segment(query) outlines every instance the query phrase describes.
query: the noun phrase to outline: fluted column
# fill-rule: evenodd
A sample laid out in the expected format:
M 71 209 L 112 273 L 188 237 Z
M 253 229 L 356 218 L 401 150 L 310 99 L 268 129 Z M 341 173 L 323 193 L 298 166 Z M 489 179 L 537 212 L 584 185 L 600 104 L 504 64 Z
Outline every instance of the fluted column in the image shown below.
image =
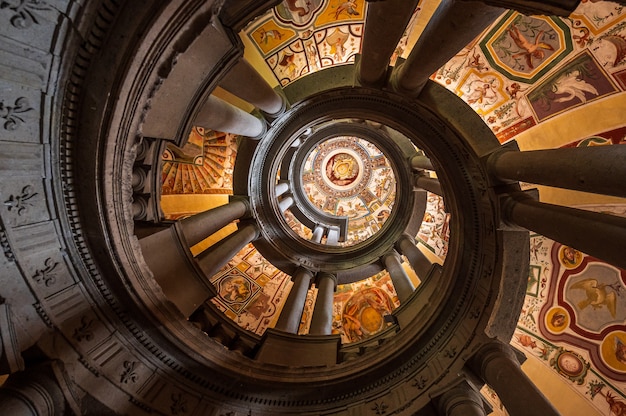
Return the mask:
M 581 191 L 622 197 L 626 197 L 626 187 L 623 182 L 626 177 L 626 146 L 621 145 L 524 151 L 507 151 L 495 153 L 488 161 L 489 172 L 501 179 L 508 179 Z
M 443 194 L 439 180 L 439 179 L 430 177 L 423 175 L 417 175 L 415 184 L 418 187 L 440 196 L 443 196 Z
M 380 2 L 369 2 L 368 7 L 360 60 L 358 66 L 358 80 L 362 85 L 371 86 L 379 86 L 385 80 L 391 57 L 401 38 L 419 1 L 420 0 L 389 0 Z
M 236 199 L 225 205 L 221 206 L 205 211 L 184 219 L 180 220 L 181 228 L 189 246 L 193 246 L 213 234 L 233 221 L 241 218 L 248 214 L 250 208 L 247 201 L 243 199 Z
M 506 10 L 501 8 L 489 6 L 480 2 L 451 0 L 442 0 L 410 54 L 405 62 L 397 66 L 392 73 L 392 86 L 398 93 L 416 97 L 421 91 L 431 75 L 441 67 L 499 17 Z
M 626 268 L 626 256 L 624 256 L 624 247 L 626 247 L 626 218 L 556 205 L 539 202 L 522 192 L 503 195 L 502 206 L 503 219 L 507 222 L 538 233 L 558 242 L 569 245 L 581 251 L 604 260 L 618 267 Z
M 396 249 L 407 258 L 413 269 L 419 278 L 423 280 L 427 277 L 432 267 L 432 263 L 416 245 L 415 241 L 409 234 L 403 234 L 396 243 Z
M 197 256 L 198 263 L 205 274 L 209 278 L 219 271 L 228 261 L 249 243 L 256 239 L 259 234 L 259 230 L 257 226 L 253 224 L 247 224 L 236 231 L 216 244 L 208 248 Z
M 414 292 L 415 288 L 410 278 L 402 266 L 401 259 L 398 253 L 394 251 L 385 255 L 384 255 L 382 259 L 386 269 L 388 272 L 392 281 L 400 302 L 402 303 L 408 300 Z
M 3 415 L 18 416 L 49 416 L 64 415 L 66 411 L 66 403 L 61 388 L 52 371 L 49 365 L 31 367 L 24 371 L 12 374 L 0 389 L 0 407 Z
M 250 114 L 215 96 L 211 95 L 207 100 L 198 113 L 194 122 L 195 125 L 207 129 L 230 133 L 245 136 L 252 138 L 260 138 L 266 132 L 266 122 Z
M 263 77 L 243 57 L 224 77 L 220 84 L 221 87 L 258 108 L 264 112 L 269 116 L 278 116 L 286 109 L 286 103 L 283 97 L 273 90 Z
M 493 388 L 504 405 L 508 413 L 512 416 L 540 415 L 545 416 L 559 416 L 558 412 L 526 375 L 522 370 L 518 361 L 510 346 L 497 341 L 494 341 L 483 346 L 471 359 L 468 364 L 473 371 L 485 382 Z
M 337 285 L 337 279 L 335 275 L 325 272 L 320 272 L 317 276 L 318 293 L 314 307 L 309 333 L 313 335 L 330 335 L 332 330 L 334 295 Z
M 410 161 L 412 169 L 415 170 L 434 170 L 432 163 L 429 158 L 423 155 L 417 155 L 413 156 Z
M 295 334 L 297 334 L 305 304 L 308 290 L 314 276 L 312 272 L 303 268 L 299 268 L 294 274 L 292 278 L 294 283 L 284 305 L 275 327 L 276 329 Z
M 486 416 L 482 397 L 480 393 L 470 386 L 466 381 L 449 390 L 437 398 L 437 409 L 440 416 Z

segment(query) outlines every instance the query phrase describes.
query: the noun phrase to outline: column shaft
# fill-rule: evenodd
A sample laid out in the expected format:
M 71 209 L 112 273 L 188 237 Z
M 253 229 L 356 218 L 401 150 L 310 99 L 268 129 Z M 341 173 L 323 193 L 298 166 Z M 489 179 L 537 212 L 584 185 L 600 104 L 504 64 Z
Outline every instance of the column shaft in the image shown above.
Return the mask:
M 489 6 L 480 2 L 451 0 L 443 0 L 428 23 L 424 31 L 405 62 L 395 68 L 392 77 L 392 84 L 395 90 L 403 94 L 411 96 L 418 96 L 431 75 L 445 64 L 464 47 L 468 44 L 505 11 L 501 8 Z
M 247 244 L 256 239 L 259 235 L 259 231 L 256 225 L 250 224 L 244 226 L 235 232 L 201 253 L 196 258 L 200 266 L 208 278 L 212 277 L 216 273 L 236 254 Z
M 259 138 L 266 132 L 266 126 L 265 122 L 250 114 L 226 102 L 217 97 L 211 95 L 207 100 L 198 113 L 194 122 L 195 125 L 207 129 L 236 134 L 253 138 Z
M 181 220 L 180 221 L 185 238 L 190 246 L 193 246 L 216 232 L 233 221 L 241 218 L 249 212 L 249 205 L 243 200 L 234 200 L 227 204 L 211 209 Z
M 418 0 L 389 0 L 382 2 L 370 2 L 368 6 L 365 29 L 358 70 L 358 79 L 361 84 L 369 86 L 377 86 L 382 84 L 385 79 L 391 56 L 396 48 L 411 17 L 419 2 Z
M 626 197 L 626 187 L 623 182 L 626 175 L 626 146 L 619 145 L 527 151 L 522 152 L 510 151 L 495 154 L 489 161 L 490 172 L 501 179 L 507 179 L 601 194 Z
M 316 243 L 321 243 L 321 241 L 323 237 L 325 229 L 321 226 L 317 224 L 313 231 L 313 234 L 311 240 Z
M 294 200 L 293 197 L 289 196 L 288 196 L 284 198 L 279 202 L 279 207 L 280 211 L 284 213 L 287 209 L 288 209 L 294 204 Z
M 395 251 L 384 256 L 382 259 L 386 269 L 389 273 L 400 302 L 402 303 L 408 300 L 414 292 L 415 288 L 406 272 L 402 266 L 400 257 L 398 253 Z
M 337 281 L 336 277 L 332 274 L 324 272 L 318 273 L 318 292 L 315 304 L 309 332 L 309 334 L 318 335 L 330 335 L 332 331 L 334 297 Z
M 419 278 L 423 280 L 427 277 L 432 267 L 432 263 L 422 252 L 416 245 L 415 240 L 407 234 L 403 234 L 396 243 L 396 248 L 405 256 L 406 256 L 413 269 Z
M 442 192 L 440 183 L 438 179 L 422 175 L 418 175 L 416 179 L 416 186 L 423 189 L 440 196 L 443 196 L 443 192 Z
M 433 166 L 429 158 L 425 156 L 421 155 L 416 155 L 411 158 L 411 166 L 413 170 L 434 170 Z
M 581 251 L 604 260 L 618 267 L 626 268 L 626 259 L 623 248 L 626 247 L 626 218 L 539 202 L 521 193 L 510 194 L 503 202 L 503 212 L 504 220 L 508 222 L 536 232 L 561 243 L 569 245 Z
M 289 191 L 289 183 L 285 182 L 280 182 L 282 183 L 277 184 L 275 188 L 276 196 L 278 197 L 284 194 Z
M 242 58 L 224 77 L 219 86 L 255 106 L 264 112 L 271 116 L 280 114 L 285 108 L 285 101 L 247 61 Z
M 334 246 L 338 245 L 340 234 L 340 230 L 338 227 L 332 226 L 328 229 L 326 244 Z
M 20 416 L 52 416 L 65 414 L 67 405 L 61 388 L 49 364 L 45 364 L 12 374 L 0 389 L 0 407 L 3 415 Z
M 276 329 L 295 334 L 297 334 L 305 304 L 308 290 L 313 277 L 313 273 L 303 268 L 299 268 L 295 273 L 293 277 L 294 283 L 284 305 L 275 327 Z
M 510 346 L 497 342 L 492 342 L 482 347 L 470 361 L 470 366 L 474 372 L 495 390 L 508 412 L 512 416 L 540 415 L 545 416 L 559 416 L 558 412 L 526 375 L 522 370 Z

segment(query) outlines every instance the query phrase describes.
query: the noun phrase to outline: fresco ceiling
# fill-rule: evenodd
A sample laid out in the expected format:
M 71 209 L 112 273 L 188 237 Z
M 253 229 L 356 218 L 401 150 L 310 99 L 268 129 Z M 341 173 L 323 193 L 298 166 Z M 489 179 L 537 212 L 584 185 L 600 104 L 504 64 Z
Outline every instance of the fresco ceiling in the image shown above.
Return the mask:
M 456 94 L 475 110 L 503 143 L 579 107 L 598 103 L 626 90 L 626 10 L 612 2 L 583 0 L 574 14 L 567 18 L 525 16 L 515 12 L 507 12 L 430 77 Z M 512 344 L 562 378 L 603 415 L 626 413 L 611 413 L 611 404 L 626 402 L 626 272 L 539 235 L 531 235 L 530 271 L 526 300 Z M 360 49 L 367 4 L 364 0 L 286 1 L 251 23 L 240 35 L 270 71 L 272 85 L 285 86 L 316 71 L 333 66 L 353 63 Z M 249 245 L 213 278 L 220 295 L 212 301 L 239 325 L 259 335 L 273 325 L 291 285 L 290 278 L 274 268 Z M 163 194 L 169 196 L 188 194 L 232 194 L 232 171 L 237 151 L 237 136 L 194 129 L 185 149 L 168 148 L 163 157 Z M 341 334 L 343 343 L 361 341 L 385 328 L 382 317 L 399 305 L 390 277 L 384 272 L 361 282 L 340 286 L 335 295 L 333 332 Z M 445 259 L 449 237 L 449 220 L 442 198 L 429 193 L 426 215 L 415 240 L 441 262 Z M 625 119 L 621 127 L 571 139 L 564 147 L 626 144 L 626 123 Z M 392 61 L 410 52 L 409 40 L 428 1 L 421 1 Z M 582 205 L 582 208 L 626 216 L 626 205 L 610 204 Z M 316 200 L 315 190 L 309 190 L 312 202 L 337 215 L 342 204 L 337 201 L 328 204 L 327 195 Z M 300 331 L 305 334 L 317 291 L 311 289 Z M 485 391 L 497 414 L 505 414 L 495 396 Z M 376 310 L 367 309 L 373 303 L 381 306 Z M 365 214 L 378 217 L 379 210 Z

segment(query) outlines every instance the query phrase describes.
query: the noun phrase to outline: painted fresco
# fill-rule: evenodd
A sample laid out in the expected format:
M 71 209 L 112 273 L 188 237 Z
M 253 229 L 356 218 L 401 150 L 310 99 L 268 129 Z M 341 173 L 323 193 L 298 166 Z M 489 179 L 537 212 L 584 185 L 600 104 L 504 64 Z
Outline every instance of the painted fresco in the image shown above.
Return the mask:
M 496 135 L 500 142 L 504 143 L 541 122 L 572 108 L 600 99 L 615 92 L 626 90 L 626 12 L 623 6 L 603 1 L 584 1 L 569 18 L 526 16 L 513 12 L 507 12 L 480 36 L 468 45 L 433 75 L 432 79 L 454 92 L 474 108 Z
M 386 328 L 390 324 L 385 321 L 384 316 L 389 314 L 400 305 L 398 298 L 388 273 L 384 271 L 372 277 L 359 282 L 343 285 L 338 285 L 334 298 L 333 328 L 332 333 L 341 335 L 343 344 L 361 341 L 375 335 Z
M 536 87 L 527 95 L 537 119 L 541 121 L 570 109 L 600 98 L 618 91 L 616 87 L 589 52 L 585 51 L 566 64 L 555 73 Z
M 231 134 L 205 130 L 196 126 L 191 132 L 188 141 L 182 149 L 170 144 L 168 144 L 162 155 L 163 166 L 162 171 L 162 195 L 183 194 L 232 194 L 232 174 L 237 151 L 237 137 Z
M 315 72 L 321 69 L 353 62 L 360 50 L 363 26 L 366 10 L 366 2 L 362 0 L 332 0 L 325 2 L 320 1 L 286 0 L 260 18 L 252 25 L 245 29 L 245 34 L 253 43 L 274 74 L 280 85 L 285 86 L 305 75 Z
M 526 298 L 512 344 L 523 351 L 532 359 L 538 360 L 567 381 L 575 391 L 590 401 L 601 415 L 625 415 L 626 404 L 626 270 L 620 269 L 568 246 L 560 244 L 540 235 L 533 234 L 530 239 L 530 266 Z M 618 145 L 626 144 L 626 126 L 571 142 L 563 147 L 576 147 Z M 626 217 L 626 205 L 585 205 L 578 208 Z
M 280 271 L 270 264 L 252 245 L 248 244 L 211 279 L 219 294 L 210 301 L 241 327 L 259 335 L 263 334 L 267 328 L 275 319 L 285 300 L 291 286 L 290 276 Z
M 416 241 L 421 243 L 441 259 L 444 260 L 447 255 L 450 236 L 450 231 L 449 227 L 450 219 L 450 214 L 446 212 L 444 202 L 442 197 L 429 192 L 427 198 L 427 205 L 423 221 L 416 237 Z
M 480 46 L 491 66 L 498 69 L 510 79 L 516 81 L 533 83 L 548 72 L 554 64 L 572 51 L 572 41 L 569 28 L 561 19 L 541 16 L 531 17 L 510 11 L 500 21 L 480 42 Z

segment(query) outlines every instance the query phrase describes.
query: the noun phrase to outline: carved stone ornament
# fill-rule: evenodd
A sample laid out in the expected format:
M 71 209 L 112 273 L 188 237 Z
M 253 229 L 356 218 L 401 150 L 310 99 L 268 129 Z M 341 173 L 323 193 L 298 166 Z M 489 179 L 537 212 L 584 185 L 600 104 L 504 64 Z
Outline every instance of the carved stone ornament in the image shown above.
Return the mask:
M 13 26 L 19 29 L 23 29 L 31 27 L 34 24 L 40 24 L 39 20 L 40 18 L 37 13 L 38 12 L 52 10 L 44 1 L 38 0 L 4 0 L 0 2 L 0 9 L 7 9 L 13 12 L 13 14 L 10 21 Z
M 44 262 L 44 269 L 37 269 L 36 273 L 33 275 L 33 279 L 39 284 L 43 284 L 47 287 L 53 286 L 56 282 L 56 274 L 55 270 L 59 264 L 51 258 L 47 258 Z
M 13 131 L 17 129 L 21 124 L 25 122 L 23 114 L 33 110 L 34 109 L 30 107 L 28 99 L 25 97 L 21 97 L 15 100 L 14 106 L 8 106 L 4 104 L 4 101 L 0 101 L 0 115 L 5 121 L 3 126 L 5 130 Z
M 22 189 L 20 194 L 16 195 L 10 195 L 9 199 L 3 202 L 7 208 L 9 212 L 16 212 L 18 216 L 21 216 L 29 207 L 33 207 L 34 205 L 31 200 L 34 197 L 39 194 L 33 190 L 34 189 L 32 185 L 25 185 Z

